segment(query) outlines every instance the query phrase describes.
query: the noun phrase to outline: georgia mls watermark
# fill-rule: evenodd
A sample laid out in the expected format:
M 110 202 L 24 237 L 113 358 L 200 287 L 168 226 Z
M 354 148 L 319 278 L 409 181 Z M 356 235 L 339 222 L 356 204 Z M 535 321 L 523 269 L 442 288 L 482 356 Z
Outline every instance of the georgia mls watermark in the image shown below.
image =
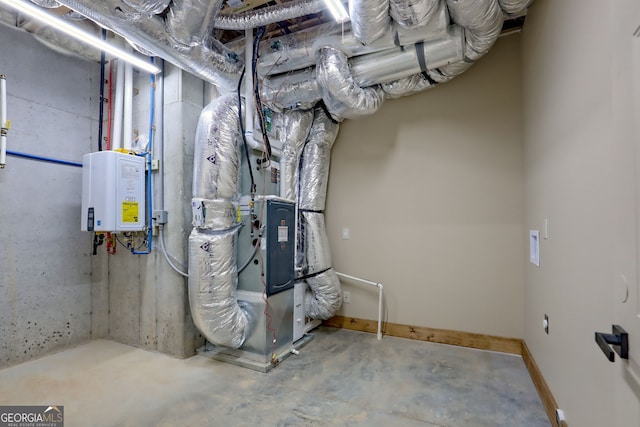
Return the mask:
M 0 427 L 64 427 L 64 406 L 0 406 Z

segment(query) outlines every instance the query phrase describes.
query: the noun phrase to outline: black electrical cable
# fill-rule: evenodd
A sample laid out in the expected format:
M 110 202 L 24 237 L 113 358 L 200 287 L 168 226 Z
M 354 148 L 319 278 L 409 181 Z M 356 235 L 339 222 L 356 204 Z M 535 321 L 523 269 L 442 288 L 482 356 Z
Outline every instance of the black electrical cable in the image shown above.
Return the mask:
M 101 51 L 100 72 L 100 94 L 99 98 L 100 104 L 99 112 L 98 145 L 98 150 L 101 151 L 103 150 L 102 144 L 103 134 L 103 128 L 104 106 L 104 96 L 105 74 L 106 57 L 104 51 Z M 106 29 L 102 29 L 102 39 L 106 41 L 106 36 L 107 34 Z
M 272 148 L 267 133 L 262 102 L 261 101 L 259 91 L 259 82 L 257 70 L 257 63 L 259 56 L 259 46 L 267 28 L 263 26 L 257 28 L 254 39 L 252 64 L 253 86 L 256 108 L 260 121 L 260 125 L 264 143 L 266 147 L 268 156 L 270 158 L 272 154 Z
M 244 78 L 246 67 L 246 65 L 241 74 L 238 85 L 237 89 L 238 105 L 238 119 L 245 153 L 249 167 L 248 166 L 251 182 L 251 193 L 253 194 L 256 190 L 256 185 L 251 164 L 249 152 L 248 145 L 246 138 L 242 115 L 242 103 L 241 90 L 242 82 Z

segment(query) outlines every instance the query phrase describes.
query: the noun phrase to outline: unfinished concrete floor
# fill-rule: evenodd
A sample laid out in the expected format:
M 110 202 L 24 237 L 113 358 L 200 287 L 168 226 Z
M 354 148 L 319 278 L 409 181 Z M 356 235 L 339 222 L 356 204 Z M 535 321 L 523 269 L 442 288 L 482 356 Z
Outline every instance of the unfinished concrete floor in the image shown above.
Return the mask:
M 99 340 L 37 360 L 0 370 L 0 404 L 41 405 L 64 405 L 66 426 L 366 426 L 480 427 L 485 426 L 534 427 L 551 425 L 521 357 L 390 337 L 377 341 L 375 335 L 329 328 L 319 328 L 314 333 L 315 339 L 302 349 L 299 355 L 290 357 L 269 373 L 264 374 L 198 356 L 181 360 L 105 340 Z

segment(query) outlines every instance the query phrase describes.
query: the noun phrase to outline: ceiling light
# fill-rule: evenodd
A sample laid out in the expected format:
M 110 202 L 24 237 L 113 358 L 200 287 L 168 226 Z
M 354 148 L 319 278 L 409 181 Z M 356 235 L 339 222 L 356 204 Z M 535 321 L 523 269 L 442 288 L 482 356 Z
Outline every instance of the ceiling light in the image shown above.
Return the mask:
M 330 11 L 334 18 L 337 23 L 343 23 L 349 20 L 350 18 L 344 6 L 340 0 L 324 0 L 327 7 Z
M 58 17 L 49 14 L 27 1 L 15 0 L 0 0 L 0 4 L 6 5 L 28 16 L 52 27 L 67 35 L 72 37 L 81 42 L 96 48 L 125 61 L 142 70 L 156 74 L 161 70 L 155 65 L 148 62 L 141 58 L 123 50 L 104 41 L 97 36 L 80 29 Z

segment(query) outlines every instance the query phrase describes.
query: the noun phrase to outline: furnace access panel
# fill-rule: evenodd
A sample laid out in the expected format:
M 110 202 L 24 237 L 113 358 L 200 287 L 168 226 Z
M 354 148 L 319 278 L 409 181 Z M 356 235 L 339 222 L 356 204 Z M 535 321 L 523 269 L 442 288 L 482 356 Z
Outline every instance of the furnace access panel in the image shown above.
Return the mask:
M 143 231 L 145 224 L 145 158 L 113 151 L 101 151 L 83 155 L 82 203 L 81 230 L 86 231 L 113 232 L 136 231 Z

